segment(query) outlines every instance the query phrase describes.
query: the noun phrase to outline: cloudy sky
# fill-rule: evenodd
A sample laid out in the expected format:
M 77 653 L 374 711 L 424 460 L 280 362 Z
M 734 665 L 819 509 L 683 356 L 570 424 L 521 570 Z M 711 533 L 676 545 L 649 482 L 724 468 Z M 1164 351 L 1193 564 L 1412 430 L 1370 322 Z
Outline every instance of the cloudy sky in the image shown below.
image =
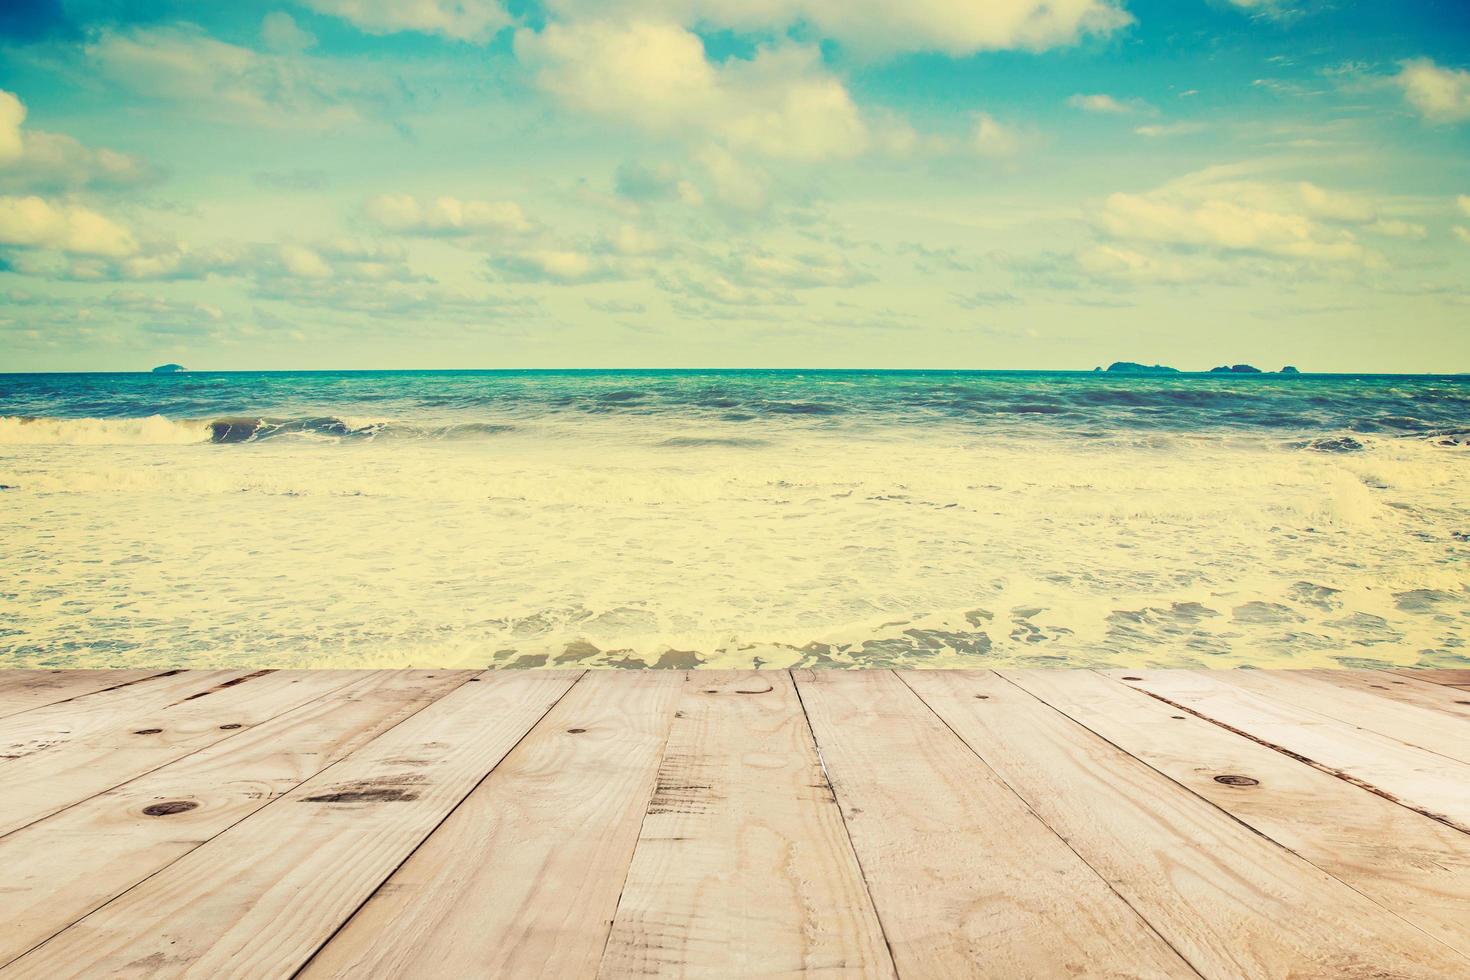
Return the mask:
M 1084 368 L 1122 358 L 1198 368 L 1232 360 L 1324 370 L 1470 371 L 1470 9 L 1460 0 L 657 0 L 315 0 L 213 4 L 164 0 L 6 0 L 0 12 L 0 370 L 139 370 L 170 359 L 194 368 L 733 366 Z

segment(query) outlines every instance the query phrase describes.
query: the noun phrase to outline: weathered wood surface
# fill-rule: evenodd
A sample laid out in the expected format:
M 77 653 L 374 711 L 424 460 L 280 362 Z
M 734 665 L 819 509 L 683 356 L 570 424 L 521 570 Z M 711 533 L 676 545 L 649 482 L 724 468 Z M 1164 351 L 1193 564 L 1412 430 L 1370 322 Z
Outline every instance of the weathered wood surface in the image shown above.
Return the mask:
M 1290 850 L 1463 953 L 1470 956 L 1470 836 L 1423 817 L 1348 782 L 1128 688 L 1124 683 L 1087 671 L 1001 671 L 1005 679 L 1279 845 Z
M 1166 977 L 1193 975 L 1185 962 L 1007 785 L 891 672 L 800 671 L 797 682 L 838 800 L 846 813 L 853 843 L 899 971 L 912 976 L 1056 977 L 1081 975 Z
M 604 947 L 684 679 L 681 673 L 641 672 L 630 675 L 597 672 L 585 676 L 392 878 L 392 887 L 381 889 L 308 967 L 306 976 L 585 976 L 595 971 Z
M 104 790 L 117 786 L 216 742 L 232 738 L 262 722 L 347 684 L 358 671 L 231 671 L 191 672 L 102 692 L 94 699 L 57 703 L 0 720 L 0 756 L 4 756 L 4 795 L 0 797 L 0 834 L 10 832 Z
M 1400 676 L 1447 686 L 1462 688 L 1470 690 L 1470 669 L 1399 669 L 1392 671 Z
M 892 965 L 882 932 L 789 673 L 696 674 L 686 683 L 615 917 L 603 968 L 604 975 L 763 977 L 817 973 L 826 976 L 891 976 Z
M 829 976 L 838 977 L 1470 977 L 1470 764 L 1462 745 L 1470 671 L 481 672 L 238 672 L 0 671 L 0 977 L 439 977 Z
M 1149 671 L 1109 671 L 1138 690 L 1282 751 L 1290 753 L 1336 775 L 1356 781 L 1417 812 L 1441 821 L 1463 832 L 1470 833 L 1470 765 L 1386 735 L 1320 713 L 1298 703 L 1297 692 L 1284 686 L 1269 694 L 1252 691 L 1228 678 L 1248 671 Z
M 0 718 L 47 705 L 65 701 L 111 688 L 128 686 L 164 674 L 159 670 L 18 670 L 0 671 Z
M 5 885 L 0 887 L 0 964 L 7 963 L 74 923 L 78 912 L 96 909 L 392 727 L 474 675 L 468 671 L 366 671 L 361 679 L 242 733 L 0 838 L 0 868 L 4 869 Z

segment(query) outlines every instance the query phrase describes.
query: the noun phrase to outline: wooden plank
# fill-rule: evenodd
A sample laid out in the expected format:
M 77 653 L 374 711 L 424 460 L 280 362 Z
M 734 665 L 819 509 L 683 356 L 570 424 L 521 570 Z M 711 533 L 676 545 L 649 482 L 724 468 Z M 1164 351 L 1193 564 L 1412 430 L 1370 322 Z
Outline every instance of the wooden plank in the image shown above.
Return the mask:
M 794 676 L 900 976 L 931 977 L 1196 976 L 1192 969 L 890 671 L 799 671 Z
M 138 683 L 165 673 L 157 669 L 134 670 L 122 669 L 96 670 L 37 670 L 3 669 L 0 673 L 0 718 L 109 689 Z
M 840 814 L 825 777 L 793 682 L 786 671 L 700 673 L 686 686 L 616 914 L 601 972 L 604 977 L 661 976 L 771 977 L 813 973 L 837 977 L 892 977 L 894 968 Z
M 1215 672 L 1216 678 L 1266 698 L 1280 701 L 1470 765 L 1470 720 L 1453 717 L 1444 712 L 1401 703 L 1379 696 L 1376 692 L 1357 690 L 1294 671 L 1262 670 L 1228 670 Z
M 576 672 L 488 672 L 468 682 L 67 929 L 0 972 L 7 977 L 107 976 L 112 977 L 251 977 L 292 975 L 578 679 Z
M 1470 690 L 1470 669 L 1436 669 L 1396 668 L 1391 671 L 1401 676 L 1452 687 Z
M 78 700 L 36 706 L 0 720 L 0 763 L 10 763 L 21 757 L 63 746 L 74 739 L 123 725 L 143 712 L 153 711 L 218 684 L 252 672 L 243 670 L 174 671 L 140 683 L 107 687 Z
M 309 964 L 303 976 L 586 977 L 594 974 L 607 937 L 684 679 L 683 672 L 593 672 L 585 677 Z
M 1090 671 L 1020 670 L 1001 672 L 1004 677 L 1128 753 L 1464 954 L 1470 956 L 1470 837 L 1333 776 Z
M 1441 978 L 1470 972 L 1470 961 L 1296 855 L 1258 835 L 1215 807 L 992 672 L 916 671 L 904 679 L 1027 803 L 1203 976 L 1228 978 L 1353 977 Z
M 1305 675 L 1339 686 L 1390 699 L 1404 704 L 1447 713 L 1466 721 L 1470 721 L 1470 692 L 1404 676 L 1389 671 L 1371 670 L 1322 669 L 1303 671 Z
M 23 754 L 6 762 L 1 773 L 7 791 L 0 805 L 0 836 L 205 747 L 228 738 L 352 681 L 357 671 L 296 671 L 204 673 L 180 677 L 188 684 L 179 688 L 172 678 L 138 686 L 147 693 L 139 705 L 133 697 L 98 711 L 103 694 L 18 715 L 6 721 L 25 728 L 27 741 L 10 750 Z
M 1470 834 L 1470 766 L 1279 700 L 1266 698 L 1219 679 L 1216 672 L 1168 670 L 1106 671 L 1138 689 L 1304 759 L 1325 770 L 1354 781 L 1408 807 Z
M 16 958 L 299 784 L 468 679 L 472 671 L 368 671 L 348 685 L 280 715 L 247 731 L 80 803 L 0 839 L 0 868 L 4 868 L 4 884 L 0 888 L 0 965 Z

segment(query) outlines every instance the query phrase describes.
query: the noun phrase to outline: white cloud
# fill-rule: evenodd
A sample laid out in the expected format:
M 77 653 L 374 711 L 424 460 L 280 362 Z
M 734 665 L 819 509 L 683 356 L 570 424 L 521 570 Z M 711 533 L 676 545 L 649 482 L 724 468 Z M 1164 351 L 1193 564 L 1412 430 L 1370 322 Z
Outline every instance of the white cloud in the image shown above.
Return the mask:
M 1251 256 L 1319 266 L 1381 267 L 1384 259 L 1360 241 L 1357 232 L 1364 231 L 1389 237 L 1414 238 L 1427 234 L 1423 227 L 1406 221 L 1381 218 L 1376 203 L 1357 194 L 1328 189 L 1307 181 L 1290 182 L 1250 179 L 1251 165 L 1212 168 L 1178 179 L 1147 193 L 1116 193 L 1108 197 L 1092 217 L 1099 230 L 1114 243 L 1132 244 L 1092 256 L 1092 272 L 1108 268 L 1140 278 L 1146 272 L 1155 279 L 1183 281 L 1183 274 L 1158 265 L 1166 259 L 1146 256 L 1154 265 L 1126 261 L 1130 249 L 1142 244 L 1157 244 L 1186 255 L 1247 258 Z
M 343 19 L 368 34 L 383 35 L 404 32 L 435 34 L 461 41 L 483 44 L 512 21 L 498 0 L 304 0 L 306 6 L 316 11 Z
M 333 84 L 307 59 L 299 55 L 268 54 L 217 40 L 191 25 L 182 25 L 134 30 L 124 33 L 105 30 L 84 47 L 88 60 L 103 77 L 143 97 L 178 103 L 196 113 L 235 122 L 243 120 L 266 126 L 332 126 L 360 118 L 343 87 Z
M 571 248 L 535 248 L 490 259 L 491 268 L 498 271 L 503 277 L 513 281 L 571 284 L 624 278 L 626 273 L 615 257 Z
M 770 177 L 765 171 L 756 166 L 741 161 L 722 147 L 710 145 L 703 148 L 695 154 L 710 184 L 714 199 L 721 204 L 736 211 L 758 212 L 770 204 Z
M 994 158 L 1010 157 L 1019 153 L 1023 145 L 1023 137 L 1015 128 L 1001 123 L 985 112 L 977 115 L 971 139 L 971 146 L 974 152 L 982 156 Z
M 499 202 L 467 201 L 448 196 L 422 201 L 405 194 L 383 194 L 370 199 L 365 206 L 366 216 L 384 230 L 394 233 L 435 236 L 453 236 L 501 232 L 520 234 L 533 228 L 518 203 L 506 201 Z
M 1264 254 L 1311 260 L 1362 262 L 1366 252 L 1349 232 L 1328 230 L 1301 213 L 1285 213 L 1259 209 L 1230 200 L 1216 199 L 1194 202 L 1174 200 L 1164 196 L 1115 193 L 1107 199 L 1097 219 L 1102 229 L 1113 238 Z
M 167 281 L 202 280 L 214 277 L 252 280 L 258 293 L 269 283 L 292 282 L 306 284 L 345 283 L 409 283 L 430 281 L 428 277 L 416 273 L 408 266 L 404 251 L 390 243 L 363 242 L 340 238 L 317 241 L 250 245 L 225 243 L 197 249 L 182 241 L 153 243 L 121 256 L 98 254 L 88 256 L 72 255 L 64 266 L 47 268 L 33 262 L 25 271 L 31 274 L 86 281 Z
M 1133 22 L 1116 0 L 919 0 L 901 4 L 886 0 L 552 0 L 551 7 L 562 15 L 672 21 L 686 26 L 703 25 L 749 33 L 782 34 L 795 26 L 868 55 L 887 55 L 926 50 L 962 56 L 985 50 L 1025 49 L 1037 51 L 1076 43 L 1087 35 L 1107 35 Z
M 272 50 L 287 53 L 304 51 L 316 45 L 317 39 L 315 35 L 301 28 L 292 16 L 282 11 L 273 11 L 266 14 L 262 21 L 261 36 L 266 46 Z
M 1375 233 L 1389 237 L 1417 240 L 1422 240 L 1428 236 L 1428 229 L 1423 225 L 1398 219 L 1379 219 L 1366 227 Z
M 1283 20 L 1292 18 L 1302 12 L 1293 0 L 1226 0 L 1232 5 L 1250 13 L 1253 17 Z
M 1206 128 L 1202 123 L 1185 121 L 1166 124 L 1149 124 L 1136 127 L 1134 132 L 1138 135 L 1148 138 L 1157 138 L 1197 133 L 1202 131 Z
M 1456 204 L 1461 213 L 1470 218 L 1470 195 L 1459 195 L 1456 200 Z
M 872 281 L 872 275 L 856 267 L 844 256 L 838 253 L 807 253 L 792 255 L 783 255 L 761 250 L 744 253 L 736 257 L 731 267 L 739 281 L 795 289 L 853 286 Z
M 649 256 L 658 254 L 667 250 L 667 242 L 649 230 L 625 222 L 600 238 L 597 245 L 601 251 L 622 256 Z
M 1470 71 L 1440 67 L 1427 57 L 1403 62 L 1400 72 L 1392 79 L 1403 90 L 1406 101 L 1425 119 L 1432 122 L 1456 122 L 1470 119 Z
M 293 244 L 283 244 L 278 250 L 280 264 L 291 278 L 319 279 L 327 279 L 332 277 L 332 268 L 318 252 L 305 246 Z
M 37 196 L 0 196 L 0 245 L 53 250 L 75 255 L 119 258 L 138 252 L 138 243 L 129 230 L 93 210 L 76 205 L 51 202 Z
M 660 275 L 656 285 L 665 291 L 693 299 L 729 306 L 791 305 L 796 301 L 789 292 L 764 286 L 739 283 L 723 273 L 706 269 L 679 269 Z
M 515 38 L 517 55 L 536 69 L 537 83 L 569 106 L 593 114 L 628 122 L 651 131 L 716 139 L 731 148 L 773 157 L 808 161 L 857 155 L 868 146 L 869 131 L 841 81 L 826 71 L 816 48 L 794 45 L 760 48 L 750 60 L 732 58 L 719 65 L 709 62 L 700 36 L 672 23 L 591 21 L 571 24 L 549 24 L 542 32 L 520 31 Z
M 1375 221 L 1377 214 L 1376 206 L 1370 201 L 1358 195 L 1329 190 L 1310 182 L 1300 182 L 1295 186 L 1303 207 L 1314 218 L 1351 224 L 1363 224 Z
M 1126 114 L 1137 111 L 1138 106 L 1122 102 L 1112 96 L 1103 93 L 1089 94 L 1079 94 L 1072 95 L 1067 101 L 1067 105 L 1086 112 L 1105 114 Z
M 1470 245 L 1470 229 L 1463 226 L 1455 226 L 1453 232 L 1457 239 L 1463 243 Z
M 147 182 L 156 176 L 155 171 L 139 158 L 108 149 L 90 149 L 69 136 L 39 131 L 24 126 L 26 107 L 16 95 L 0 89 L 0 189 L 16 191 L 53 191 L 95 187 L 119 187 Z
M 0 90 L 0 165 L 19 159 L 23 152 L 23 142 L 21 132 L 21 127 L 26 116 L 26 110 L 19 97 L 7 91 Z
M 1144 283 L 1177 284 L 1191 283 L 1217 278 L 1219 271 L 1215 265 L 1192 256 L 1154 255 L 1115 245 L 1102 244 L 1082 250 L 1076 258 L 1083 272 L 1093 277 Z

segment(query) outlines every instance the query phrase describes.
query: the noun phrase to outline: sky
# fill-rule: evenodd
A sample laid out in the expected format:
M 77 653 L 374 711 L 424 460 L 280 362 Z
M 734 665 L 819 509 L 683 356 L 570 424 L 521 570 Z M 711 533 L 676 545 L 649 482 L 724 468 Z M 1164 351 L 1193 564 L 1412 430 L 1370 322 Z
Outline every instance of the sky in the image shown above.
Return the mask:
M 1470 6 L 1455 0 L 577 0 L 319 0 L 210 4 L 163 0 L 6 0 L 0 11 L 0 371 L 143 370 L 168 360 L 199 370 L 556 367 L 1080 368 L 1127 359 L 1195 369 L 1240 362 L 1323 371 L 1470 372 Z

